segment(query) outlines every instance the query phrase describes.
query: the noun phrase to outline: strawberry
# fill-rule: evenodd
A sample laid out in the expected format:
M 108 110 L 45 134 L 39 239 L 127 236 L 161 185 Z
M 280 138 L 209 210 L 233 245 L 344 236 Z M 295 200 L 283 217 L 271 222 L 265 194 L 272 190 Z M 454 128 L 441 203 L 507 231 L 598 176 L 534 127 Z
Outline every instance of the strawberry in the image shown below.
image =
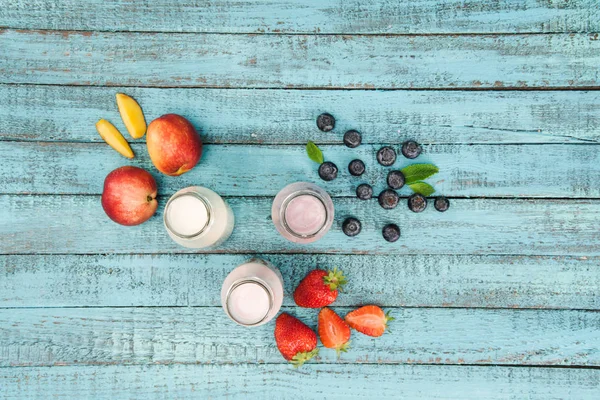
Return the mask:
M 387 322 L 395 319 L 389 315 L 389 310 L 386 315 L 380 307 L 373 305 L 368 305 L 362 307 L 347 314 L 345 318 L 346 323 L 352 328 L 366 335 L 376 337 L 382 336 L 387 327 Z
M 350 328 L 342 318 L 337 315 L 334 311 L 326 307 L 320 310 L 318 317 L 318 333 L 323 346 L 327 348 L 332 348 L 336 350 L 339 356 L 340 352 L 346 352 L 348 348 L 351 332 Z
M 315 332 L 298 319 L 286 313 L 282 313 L 276 320 L 275 330 L 274 334 L 277 346 L 284 358 L 292 363 L 294 367 L 298 367 L 318 354 L 317 343 L 317 338 Z
M 337 299 L 338 291 L 347 282 L 342 272 L 336 268 L 332 271 L 326 271 L 319 269 L 314 270 L 308 273 L 306 277 L 299 284 L 294 293 L 294 300 L 298 306 L 308 308 L 320 308 L 329 305 Z

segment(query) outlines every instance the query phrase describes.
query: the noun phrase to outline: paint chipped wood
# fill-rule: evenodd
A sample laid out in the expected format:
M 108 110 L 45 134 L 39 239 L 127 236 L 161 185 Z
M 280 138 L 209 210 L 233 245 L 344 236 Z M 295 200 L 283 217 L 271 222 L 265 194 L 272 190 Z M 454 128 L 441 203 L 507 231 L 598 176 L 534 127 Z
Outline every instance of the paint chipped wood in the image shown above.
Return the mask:
M 409 398 L 452 399 L 504 399 L 524 396 L 533 400 L 557 400 L 571 397 L 575 394 L 581 400 L 596 400 L 600 384 L 600 369 L 586 369 L 503 367 L 486 368 L 469 366 L 379 365 L 307 365 L 298 371 L 287 365 L 200 365 L 104 366 L 44 368 L 0 368 L 0 385 L 6 387 L 5 398 L 12 400 L 21 400 L 24 396 L 28 398 L 67 397 L 84 394 L 99 400 L 112 400 L 116 398 L 159 398 L 196 399 L 200 397 L 225 398 L 253 398 L 275 400 L 295 397 L 300 391 L 305 399 L 332 399 L 369 398 L 377 387 L 377 397 L 381 399 L 398 399 L 398 392 Z
M 93 128 L 98 119 L 107 118 L 123 129 L 114 98 L 117 92 L 129 93 L 141 104 L 148 122 L 167 112 L 176 112 L 191 120 L 202 132 L 203 140 L 208 143 L 273 144 L 304 144 L 309 140 L 319 143 L 338 144 L 345 130 L 356 129 L 363 134 L 363 143 L 400 143 L 408 138 L 427 144 L 515 143 L 574 143 L 599 142 L 600 135 L 600 91 L 367 91 L 203 89 L 167 89 L 0 85 L 0 140 L 83 141 L 102 141 Z M 316 128 L 315 118 L 325 110 L 336 117 L 336 127 L 333 134 L 324 134 Z
M 384 210 L 377 204 L 377 200 L 364 201 L 346 198 L 335 198 L 336 216 L 332 230 L 321 240 L 306 247 L 286 241 L 277 233 L 270 218 L 272 198 L 247 197 L 227 199 L 236 216 L 236 226 L 231 237 L 221 247 L 199 252 L 216 253 L 314 253 L 365 254 L 499 254 L 600 256 L 600 233 L 597 228 L 597 222 L 600 217 L 600 200 L 569 200 L 453 199 L 451 207 L 446 213 L 439 213 L 430 206 L 427 211 L 416 215 L 401 203 L 395 210 Z M 158 213 L 144 224 L 133 227 L 120 226 L 107 218 L 102 209 L 99 196 L 0 196 L 0 254 L 129 253 L 190 253 L 198 251 L 181 247 L 171 241 L 163 227 L 162 211 L 167 198 L 160 198 Z M 350 239 L 341 232 L 340 224 L 349 214 L 361 220 L 363 229 L 360 235 Z M 392 245 L 381 237 L 382 226 L 390 222 L 399 223 L 403 237 Z
M 134 4 L 123 0 L 95 0 L 83 2 L 75 0 L 54 0 L 41 3 L 31 0 L 0 0 L 0 27 L 71 30 L 99 30 L 158 31 L 240 33 L 443 33 L 518 32 L 596 32 L 600 30 L 595 0 L 572 0 L 568 2 L 543 2 L 532 0 L 481 0 L 473 2 L 450 0 L 397 2 L 389 0 L 372 0 L 350 1 L 322 0 L 317 2 L 309 0 L 245 1 L 222 0 L 217 2 L 202 0 L 175 2 L 164 0 L 152 0 Z
M 600 42 L 587 34 L 431 36 L 277 35 L 212 35 L 204 34 L 96 32 L 90 35 L 77 31 L 23 31 L 6 29 L 0 32 L 0 83 L 28 83 L 32 84 L 171 87 L 318 88 L 370 89 L 463 88 L 492 88 L 500 84 L 506 88 L 591 88 L 600 84 L 596 66 L 600 64 Z
M 387 187 L 386 178 L 390 169 L 380 166 L 376 159 L 377 150 L 385 145 L 363 145 L 355 149 L 350 149 L 342 145 L 321 147 L 327 161 L 334 162 L 340 170 L 338 178 L 331 182 L 323 182 L 318 175 L 318 165 L 307 157 L 305 145 L 285 146 L 204 145 L 202 160 L 193 170 L 179 177 L 169 177 L 157 172 L 149 158 L 144 138 L 131 145 L 136 157 L 133 161 L 127 160 L 104 143 L 64 143 L 0 142 L 0 193 L 22 193 L 101 194 L 106 174 L 126 163 L 132 164 L 151 171 L 157 180 L 160 194 L 168 195 L 184 187 L 199 184 L 209 187 L 226 196 L 275 196 L 284 186 L 297 181 L 310 181 L 322 186 L 333 196 L 356 197 L 355 188 L 362 183 L 373 185 L 375 196 Z M 428 179 L 440 195 L 459 197 L 466 196 L 514 197 L 595 198 L 600 197 L 600 188 L 594 183 L 600 181 L 600 152 L 592 145 L 423 145 L 423 155 L 414 161 L 404 158 L 397 146 L 398 159 L 392 168 L 399 169 L 415 163 L 434 163 L 441 172 Z M 363 160 L 367 170 L 360 178 L 348 174 L 348 164 L 355 159 Z M 404 197 L 413 193 L 407 185 L 398 192 Z M 89 135 L 98 136 L 91 127 Z
M 600 286 L 600 257 L 572 256 L 531 256 L 407 255 L 401 256 L 321 255 L 294 254 L 290 255 L 263 254 L 258 256 L 270 261 L 279 268 L 283 276 L 286 294 L 284 305 L 294 305 L 290 295 L 301 279 L 311 270 L 317 267 L 328 269 L 339 267 L 349 279 L 344 291 L 335 302 L 336 306 L 354 306 L 370 303 L 386 306 L 507 308 L 600 309 L 598 290 Z M 156 255 L 16 255 L 0 256 L 0 307 L 60 307 L 187 306 L 200 307 L 220 305 L 220 285 L 231 270 L 256 254 L 224 255 L 190 255 L 160 254 Z
M 4 309 L 0 314 L 0 326 L 11 326 L 0 338 L 0 366 L 106 365 L 123 364 L 286 363 L 274 344 L 273 323 L 250 329 L 235 325 L 220 307 L 141 308 L 102 308 Z M 352 350 L 338 358 L 334 350 L 321 348 L 316 363 L 469 364 L 600 366 L 600 350 L 596 345 L 600 339 L 600 313 L 566 310 L 391 309 L 395 320 L 389 323 L 391 332 L 375 339 L 354 331 L 351 337 Z M 295 307 L 282 309 L 299 318 L 315 330 L 318 316 L 316 310 Z M 343 316 L 354 308 L 333 307 L 334 311 Z

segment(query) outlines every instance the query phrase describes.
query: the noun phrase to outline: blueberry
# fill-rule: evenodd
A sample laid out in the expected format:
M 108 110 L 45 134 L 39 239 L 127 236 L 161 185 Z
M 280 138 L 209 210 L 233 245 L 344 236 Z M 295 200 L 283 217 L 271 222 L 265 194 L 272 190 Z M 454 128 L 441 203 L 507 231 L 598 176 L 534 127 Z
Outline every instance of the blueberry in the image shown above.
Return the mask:
M 400 228 L 395 224 L 388 224 L 382 229 L 382 233 L 385 240 L 389 242 L 393 242 L 397 241 L 400 237 Z
M 416 193 L 415 193 L 408 198 L 408 206 L 410 210 L 416 213 L 417 213 L 421 212 L 425 210 L 427 206 L 427 201 L 425 197 L 420 194 Z
M 435 209 L 440 212 L 444 212 L 448 210 L 450 205 L 450 204 L 449 200 L 445 197 L 442 196 L 435 198 L 434 205 Z
M 337 166 L 334 163 L 330 162 L 325 162 L 320 165 L 320 166 L 318 170 L 319 175 L 323 180 L 328 181 L 334 180 L 337 176 L 338 170 Z
M 385 209 L 394 209 L 398 204 L 399 200 L 399 196 L 395 191 L 390 189 L 386 189 L 379 194 L 378 199 L 380 206 Z
M 365 171 L 365 165 L 361 160 L 355 159 L 350 162 L 348 166 L 348 169 L 351 175 L 356 176 L 361 176 Z
M 362 184 L 357 187 L 356 192 L 357 197 L 362 200 L 366 200 L 371 199 L 373 194 L 373 190 L 371 186 L 367 184 Z
M 358 131 L 354 130 L 349 130 L 344 134 L 343 141 L 346 146 L 350 148 L 354 148 L 358 147 L 361 143 L 362 141 L 362 137 L 360 133 Z
M 342 225 L 342 229 L 345 235 L 352 237 L 358 235 L 361 231 L 361 224 L 359 220 L 355 218 L 351 217 L 345 219 Z
M 420 155 L 422 151 L 422 147 L 417 142 L 413 141 L 407 141 L 403 143 L 401 150 L 403 155 L 407 158 L 412 159 L 416 158 Z
M 403 187 L 405 183 L 405 178 L 404 174 L 400 171 L 396 170 L 392 171 L 390 171 L 387 176 L 387 183 L 390 188 L 395 189 L 399 189 Z
M 382 148 L 377 152 L 377 159 L 380 164 L 384 166 L 389 166 L 393 165 L 396 160 L 396 153 L 395 151 L 392 147 L 386 146 Z
M 317 117 L 317 123 L 318 129 L 319 129 L 324 132 L 328 132 L 334 129 L 335 125 L 335 118 L 331 115 L 327 113 L 323 113 Z

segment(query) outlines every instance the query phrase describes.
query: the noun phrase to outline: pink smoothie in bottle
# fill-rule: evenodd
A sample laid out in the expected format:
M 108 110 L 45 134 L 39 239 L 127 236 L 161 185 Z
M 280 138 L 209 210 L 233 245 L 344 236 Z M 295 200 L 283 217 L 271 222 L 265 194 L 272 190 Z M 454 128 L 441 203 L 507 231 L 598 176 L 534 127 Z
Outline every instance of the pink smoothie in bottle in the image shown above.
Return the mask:
M 279 192 L 274 201 L 272 208 L 272 219 L 278 232 L 285 238 L 295 243 L 308 243 L 316 241 L 326 234 L 333 223 L 334 213 L 333 203 L 329 195 L 317 185 L 305 182 L 299 182 L 287 186 Z

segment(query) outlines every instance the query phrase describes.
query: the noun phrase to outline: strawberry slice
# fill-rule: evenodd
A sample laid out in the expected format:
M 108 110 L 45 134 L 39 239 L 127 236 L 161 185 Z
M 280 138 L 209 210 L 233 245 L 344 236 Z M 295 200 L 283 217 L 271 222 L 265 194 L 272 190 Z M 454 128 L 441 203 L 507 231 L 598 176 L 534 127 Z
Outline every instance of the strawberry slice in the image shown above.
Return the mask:
M 343 319 L 336 314 L 333 310 L 325 307 L 319 312 L 318 319 L 318 331 L 320 339 L 324 347 L 328 348 L 332 348 L 336 350 L 339 356 L 341 352 L 346 352 L 348 348 L 351 332 L 350 328 Z
M 395 319 L 388 314 L 391 312 L 386 313 L 379 307 L 375 305 L 368 305 L 362 307 L 347 314 L 345 318 L 346 323 L 352 328 L 368 336 L 377 337 L 382 336 L 386 329 L 388 321 L 394 320 Z

